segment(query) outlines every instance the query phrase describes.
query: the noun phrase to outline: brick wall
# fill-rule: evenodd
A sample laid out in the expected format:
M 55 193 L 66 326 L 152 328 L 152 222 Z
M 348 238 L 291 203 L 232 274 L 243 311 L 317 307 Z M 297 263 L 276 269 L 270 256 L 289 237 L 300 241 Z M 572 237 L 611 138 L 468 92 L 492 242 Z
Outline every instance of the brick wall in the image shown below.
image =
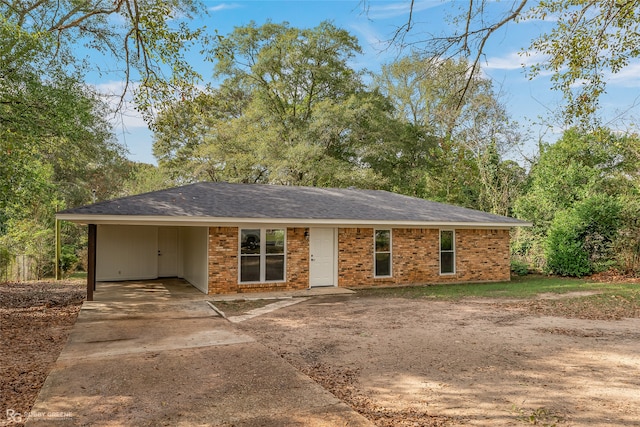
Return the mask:
M 509 230 L 474 230 L 460 229 L 455 232 L 456 273 L 449 275 L 439 275 L 439 229 L 392 229 L 392 277 L 378 278 L 374 277 L 373 259 L 373 228 L 348 228 L 339 230 L 338 236 L 339 258 L 339 287 L 362 287 L 457 282 L 502 281 L 510 279 Z
M 456 231 L 456 270 L 455 281 L 505 281 L 510 279 L 510 235 L 509 230 L 484 230 L 465 229 Z
M 221 294 L 304 289 L 308 287 L 309 243 L 305 237 L 306 228 L 287 228 L 286 282 L 274 282 L 239 284 L 238 250 L 239 244 L 239 227 L 209 227 L 209 281 L 208 294 Z
M 238 262 L 238 250 L 239 240 L 237 227 L 209 227 L 209 243 L 208 266 L 209 275 L 208 288 L 208 294 L 225 294 L 237 292 Z
M 457 229 L 455 235 L 456 273 L 451 275 L 439 275 L 439 229 L 392 229 L 392 277 L 374 278 L 373 243 L 374 228 L 339 228 L 338 233 L 338 287 L 362 287 L 457 282 L 501 281 L 510 279 L 509 230 L 491 230 Z M 238 284 L 238 227 L 210 227 L 209 232 L 209 294 L 218 294 L 284 290 L 307 289 L 309 281 L 309 244 L 304 235 L 307 228 L 287 228 L 286 282 Z
M 371 228 L 340 228 L 338 231 L 338 287 L 346 287 L 362 285 L 367 283 L 371 286 L 374 274 L 373 255 L 373 234 L 374 230 Z

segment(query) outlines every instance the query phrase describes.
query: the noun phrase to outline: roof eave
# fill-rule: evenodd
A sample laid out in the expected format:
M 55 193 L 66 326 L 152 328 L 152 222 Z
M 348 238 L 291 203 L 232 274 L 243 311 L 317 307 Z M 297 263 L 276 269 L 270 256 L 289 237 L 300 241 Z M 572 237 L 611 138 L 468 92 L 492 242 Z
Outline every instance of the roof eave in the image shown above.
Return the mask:
M 407 227 L 446 228 L 489 228 L 494 229 L 498 228 L 525 227 L 532 226 L 532 223 L 523 221 L 505 222 L 435 221 L 404 220 L 346 219 L 286 218 L 245 218 L 223 217 L 191 216 L 164 216 L 118 215 L 73 214 L 57 213 L 56 219 L 84 224 L 102 224 L 172 226 L 231 226 L 257 224 L 266 224 L 296 226 L 357 226 L 384 226 Z

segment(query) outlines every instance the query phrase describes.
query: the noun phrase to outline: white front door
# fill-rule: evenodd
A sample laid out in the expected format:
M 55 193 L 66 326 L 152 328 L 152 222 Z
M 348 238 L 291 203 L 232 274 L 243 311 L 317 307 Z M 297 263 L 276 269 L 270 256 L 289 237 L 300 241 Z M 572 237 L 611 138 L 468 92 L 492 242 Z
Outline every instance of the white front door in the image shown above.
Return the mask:
M 174 277 L 178 275 L 178 231 L 177 227 L 158 227 L 158 277 Z
M 310 228 L 310 254 L 309 283 L 310 287 L 335 286 L 335 269 L 336 265 L 335 252 L 335 232 L 333 228 Z

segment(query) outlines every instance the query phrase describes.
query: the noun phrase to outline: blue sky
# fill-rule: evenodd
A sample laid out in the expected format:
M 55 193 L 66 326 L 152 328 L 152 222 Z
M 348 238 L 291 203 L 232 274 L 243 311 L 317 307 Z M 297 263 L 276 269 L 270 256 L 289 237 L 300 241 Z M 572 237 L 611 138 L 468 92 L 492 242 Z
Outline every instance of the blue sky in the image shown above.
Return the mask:
M 393 61 L 401 53 L 386 43 L 398 27 L 408 21 L 410 1 L 368 0 L 366 13 L 361 2 L 345 0 L 236 1 L 222 2 L 209 0 L 204 2 L 209 12 L 209 16 L 193 25 L 206 25 L 209 31 L 224 35 L 229 33 L 237 26 L 242 26 L 254 21 L 259 25 L 269 20 L 278 23 L 286 21 L 292 26 L 302 28 L 314 27 L 326 19 L 355 35 L 359 40 L 364 53 L 351 63 L 357 69 L 379 70 L 381 64 Z M 560 93 L 552 91 L 549 76 L 545 75 L 530 80 L 522 67 L 522 63 L 534 61 L 535 57 L 526 57 L 519 55 L 533 37 L 550 28 L 552 22 L 528 21 L 510 25 L 496 34 L 489 43 L 482 64 L 484 75 L 490 78 L 512 118 L 519 123 L 526 140 L 520 151 L 512 154 L 513 158 L 520 159 L 533 153 L 538 140 L 555 141 L 562 130 L 558 128 L 538 125 L 541 119 L 553 125 L 552 114 L 562 101 Z M 629 109 L 640 97 L 640 63 L 634 62 L 621 73 L 610 78 L 607 95 L 600 101 L 606 121 L 613 119 L 623 112 L 628 117 L 638 113 L 638 107 Z M 155 163 L 152 153 L 153 136 L 140 117 L 131 109 L 117 119 L 116 132 L 119 140 L 127 146 L 132 160 Z M 439 34 L 447 31 L 445 15 L 455 12 L 456 8 L 469 6 L 467 2 L 444 2 L 437 0 L 415 0 L 412 36 L 416 42 L 427 32 Z M 116 90 L 122 84 L 106 75 L 92 82 L 104 90 Z M 210 76 L 212 64 L 200 60 L 194 55 L 193 64 L 207 80 Z M 511 1 L 490 3 L 490 14 L 510 6 Z M 616 121 L 610 125 L 627 131 L 627 123 Z

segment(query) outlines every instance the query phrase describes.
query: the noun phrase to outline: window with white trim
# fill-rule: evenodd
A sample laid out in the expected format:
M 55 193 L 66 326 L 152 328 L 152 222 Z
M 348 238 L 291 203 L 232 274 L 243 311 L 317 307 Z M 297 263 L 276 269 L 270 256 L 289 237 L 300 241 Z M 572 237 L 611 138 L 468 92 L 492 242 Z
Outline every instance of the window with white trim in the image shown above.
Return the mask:
M 375 271 L 374 273 L 375 277 L 391 277 L 391 261 L 392 257 L 391 250 L 392 247 L 391 242 L 391 230 L 387 229 L 388 230 L 375 230 L 374 237 L 374 265 Z
M 253 229 L 240 229 L 240 260 L 239 264 L 240 274 L 239 283 L 246 283 L 284 281 L 285 277 L 285 259 L 286 229 L 276 229 L 257 228 Z
M 440 274 L 455 274 L 455 230 L 440 230 Z

